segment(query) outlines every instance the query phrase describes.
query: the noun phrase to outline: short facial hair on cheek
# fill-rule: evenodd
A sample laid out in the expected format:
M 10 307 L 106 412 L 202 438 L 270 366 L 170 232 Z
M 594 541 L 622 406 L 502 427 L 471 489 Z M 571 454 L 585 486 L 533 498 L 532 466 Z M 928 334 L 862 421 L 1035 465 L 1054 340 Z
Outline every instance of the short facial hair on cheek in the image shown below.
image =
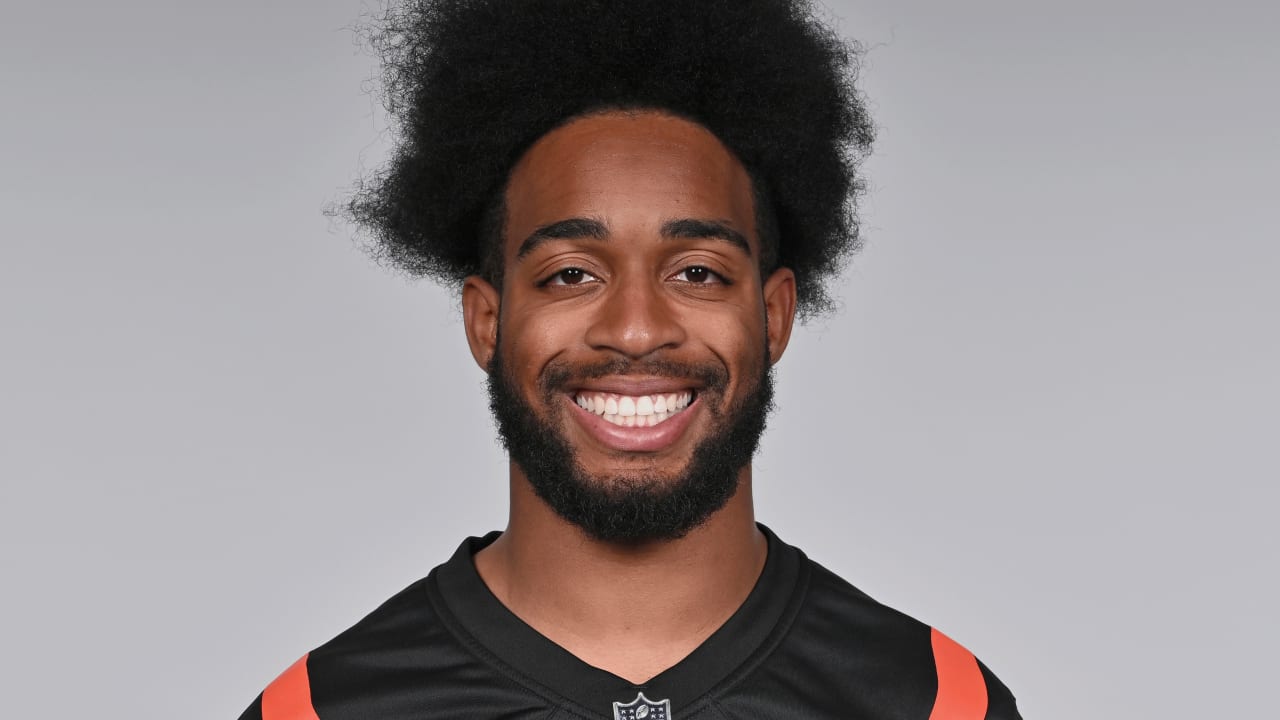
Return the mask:
M 538 382 L 540 398 L 546 408 L 554 408 L 569 381 L 636 372 L 697 380 L 713 422 L 711 433 L 698 444 L 682 473 L 674 479 L 638 473 L 605 478 L 593 477 L 578 464 L 558 417 L 542 417 L 524 398 L 516 381 L 509 376 L 502 358 L 502 345 L 500 337 L 489 367 L 488 390 L 500 440 L 538 495 L 553 511 L 597 540 L 627 544 L 681 538 L 724 506 L 737 490 L 739 472 L 753 457 L 773 403 L 772 371 L 766 347 L 762 364 L 740 398 L 728 408 L 722 407 L 729 377 L 724 367 L 691 365 L 664 361 L 631 362 L 621 358 L 580 367 L 549 366 Z

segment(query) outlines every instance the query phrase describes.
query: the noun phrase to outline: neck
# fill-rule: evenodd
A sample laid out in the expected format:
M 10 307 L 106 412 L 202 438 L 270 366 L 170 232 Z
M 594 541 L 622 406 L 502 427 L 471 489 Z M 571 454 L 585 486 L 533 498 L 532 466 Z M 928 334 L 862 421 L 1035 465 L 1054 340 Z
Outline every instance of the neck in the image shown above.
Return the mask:
M 754 524 L 749 465 L 741 471 L 736 495 L 705 523 L 679 539 L 624 546 L 595 540 L 554 513 L 533 491 L 518 466 L 511 465 L 511 514 L 506 532 L 476 556 L 475 563 L 480 576 L 498 599 L 527 624 L 587 663 L 639 684 L 681 660 L 721 626 L 743 603 L 762 571 L 767 551 L 765 539 Z

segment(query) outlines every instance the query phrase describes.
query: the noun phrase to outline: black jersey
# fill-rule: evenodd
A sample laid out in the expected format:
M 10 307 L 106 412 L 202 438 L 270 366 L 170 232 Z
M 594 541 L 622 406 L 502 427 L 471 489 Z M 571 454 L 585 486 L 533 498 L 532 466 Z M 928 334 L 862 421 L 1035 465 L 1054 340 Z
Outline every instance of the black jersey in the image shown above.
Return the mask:
M 1015 720 L 1020 718 L 1009 690 L 969 652 L 934 629 L 878 603 L 762 528 L 769 541 L 768 557 L 760 579 L 740 609 L 695 651 L 672 667 L 639 686 L 583 662 L 521 621 L 491 594 L 476 571 L 471 557 L 499 535 L 467 539 L 449 561 L 394 597 L 349 630 L 300 659 L 265 690 L 241 716 L 242 720 L 787 720 L 813 718 L 881 720 Z

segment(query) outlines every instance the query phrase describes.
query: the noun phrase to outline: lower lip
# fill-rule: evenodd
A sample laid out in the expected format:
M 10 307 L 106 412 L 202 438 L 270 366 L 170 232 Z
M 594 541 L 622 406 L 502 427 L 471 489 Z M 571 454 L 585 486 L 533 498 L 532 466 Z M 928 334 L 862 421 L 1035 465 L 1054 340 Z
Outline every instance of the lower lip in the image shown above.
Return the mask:
M 589 435 L 602 445 L 613 450 L 627 452 L 659 452 L 673 445 L 684 432 L 691 421 L 693 414 L 700 405 L 699 398 L 695 397 L 691 403 L 682 410 L 659 424 L 649 427 L 625 427 L 616 425 L 578 406 L 571 397 L 565 396 L 572 415 Z

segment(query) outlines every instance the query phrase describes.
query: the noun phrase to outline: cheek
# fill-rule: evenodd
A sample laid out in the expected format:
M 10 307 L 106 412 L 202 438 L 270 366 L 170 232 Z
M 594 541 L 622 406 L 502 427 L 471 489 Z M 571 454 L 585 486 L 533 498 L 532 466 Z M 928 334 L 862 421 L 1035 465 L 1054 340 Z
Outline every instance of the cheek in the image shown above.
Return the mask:
M 724 348 L 736 357 L 746 354 L 753 358 L 765 344 L 767 320 L 763 300 L 759 286 L 751 283 L 730 301 L 715 308 L 714 317 L 708 319 L 709 337 L 714 337 L 717 345 Z
M 699 313 L 696 321 L 701 330 L 699 334 L 708 351 L 716 357 L 729 373 L 729 385 L 726 389 L 730 395 L 735 395 L 756 382 L 759 375 L 764 369 L 767 350 L 765 319 L 762 303 L 743 302 L 732 307 L 722 306 L 715 312 Z
M 522 309 L 503 313 L 500 322 L 500 350 L 511 374 L 525 384 L 534 381 L 549 362 L 580 342 L 582 320 L 571 313 L 555 311 L 542 311 L 528 303 L 511 302 L 504 307 L 516 307 Z

